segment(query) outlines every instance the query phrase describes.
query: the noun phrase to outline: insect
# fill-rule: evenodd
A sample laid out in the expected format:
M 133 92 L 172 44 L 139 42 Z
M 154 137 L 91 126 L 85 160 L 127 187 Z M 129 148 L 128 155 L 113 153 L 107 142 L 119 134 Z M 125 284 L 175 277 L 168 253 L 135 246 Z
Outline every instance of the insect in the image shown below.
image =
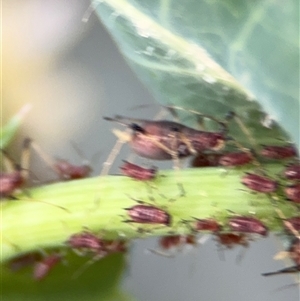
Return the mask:
M 9 261 L 8 265 L 10 269 L 14 272 L 16 272 L 28 266 L 31 266 L 36 262 L 40 260 L 41 260 L 41 254 L 37 252 L 32 253 L 24 254 L 23 255 L 16 257 Z
M 257 192 L 266 193 L 271 193 L 277 190 L 278 184 L 277 182 L 267 177 L 265 177 L 252 173 L 248 173 L 244 176 L 243 176 L 241 181 L 243 185 L 247 186 L 250 189 Z
M 172 248 L 175 247 L 182 246 L 186 244 L 192 245 L 196 245 L 197 244 L 196 237 L 193 235 L 173 235 L 169 236 L 165 236 L 160 238 L 159 241 L 159 246 L 163 249 L 167 250 Z
M 105 120 L 114 121 L 126 126 L 132 130 L 132 136 L 126 137 L 133 150 L 136 153 L 142 157 L 155 160 L 172 160 L 175 154 L 178 158 L 182 158 L 190 156 L 205 150 L 219 150 L 224 146 L 226 138 L 224 132 L 211 132 L 199 131 L 176 122 L 164 120 L 155 121 L 129 118 L 117 115 L 114 118 L 104 117 Z
M 262 156 L 267 158 L 274 159 L 285 159 L 298 156 L 297 155 L 297 152 L 294 146 L 293 145 L 279 146 L 272 145 L 268 146 L 263 146 L 263 148 L 260 153 Z
M 29 149 L 30 141 L 26 139 L 23 141 L 21 160 L 21 164 L 15 163 L 4 150 L 2 150 L 3 156 L 8 170 L 11 171 L 0 173 L 0 198 L 14 198 L 13 195 L 14 192 L 22 187 L 26 182 L 28 178 L 29 154 L 30 156 Z
M 246 247 L 250 246 L 249 245 L 249 240 L 247 236 L 245 234 L 241 233 L 217 233 L 219 234 L 215 234 L 217 239 L 217 241 L 220 245 L 224 246 L 228 249 L 232 249 L 234 246 L 239 245 Z
M 207 231 L 216 232 L 221 230 L 221 226 L 218 222 L 213 219 L 202 219 L 194 218 L 195 220 L 192 227 L 194 231 Z
M 285 177 L 290 180 L 300 180 L 300 164 L 295 164 L 288 166 L 283 172 Z
M 240 152 L 231 152 L 221 155 L 218 162 L 220 164 L 218 165 L 227 166 L 238 166 L 245 165 L 253 161 L 253 156 L 248 152 L 244 152 L 238 151 Z
M 92 170 L 90 164 L 86 159 L 82 165 L 75 165 L 64 159 L 54 159 L 49 156 L 35 141 L 31 141 L 31 146 L 39 155 L 50 168 L 58 175 L 61 180 L 72 180 L 79 179 L 87 177 L 91 174 Z M 73 142 L 72 145 L 73 147 L 79 155 L 80 157 L 84 157 L 83 156 L 77 146 Z
M 254 233 L 259 234 L 263 236 L 267 236 L 268 234 L 268 230 L 266 226 L 260 221 L 254 217 L 236 216 L 229 219 L 229 227 L 230 227 L 232 231 L 234 231 L 242 233 Z
M 94 252 L 98 252 L 104 249 L 104 244 L 102 240 L 95 235 L 89 232 L 85 231 L 81 233 L 74 234 L 68 239 L 67 243 L 71 248 L 76 249 L 83 249 L 88 250 Z
M 129 220 L 125 220 L 125 222 L 135 223 L 146 224 L 160 224 L 168 226 L 172 225 L 171 224 L 171 218 L 170 214 L 163 210 L 154 206 L 141 203 L 125 209 L 127 213 L 131 219 Z
M 127 161 L 122 161 L 125 163 L 119 168 L 121 169 L 123 174 L 134 179 L 144 181 L 151 180 L 155 178 L 157 174 L 157 169 L 153 167 L 154 168 L 145 168 L 129 162 Z
M 55 253 L 45 257 L 44 259 L 38 262 L 34 265 L 33 276 L 34 279 L 38 281 L 39 281 L 43 280 L 56 265 L 62 260 L 62 256 L 60 254 L 56 253 Z
M 290 200 L 296 203 L 300 203 L 300 183 L 285 187 L 284 192 L 285 190 L 286 197 Z
M 209 167 L 218 166 L 219 164 L 219 159 L 221 156 L 220 154 L 216 154 L 210 153 L 209 154 L 203 153 L 199 153 L 192 159 L 191 164 L 192 167 Z
M 295 230 L 300 231 L 300 216 L 296 216 L 291 218 L 286 219 L 286 221 L 290 223 Z

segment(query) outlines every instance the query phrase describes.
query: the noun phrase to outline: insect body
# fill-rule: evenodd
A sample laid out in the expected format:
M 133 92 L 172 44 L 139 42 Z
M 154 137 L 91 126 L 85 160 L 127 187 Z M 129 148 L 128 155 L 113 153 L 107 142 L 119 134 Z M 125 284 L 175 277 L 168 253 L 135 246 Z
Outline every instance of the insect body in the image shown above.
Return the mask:
M 129 162 L 128 161 L 124 161 L 124 163 L 121 167 L 120 169 L 122 170 L 123 174 L 134 179 L 144 181 L 151 180 L 155 178 L 157 173 L 157 169 L 155 168 L 145 168 Z
M 47 256 L 41 261 L 36 263 L 34 267 L 33 276 L 34 279 L 38 281 L 39 281 L 43 280 L 56 265 L 60 262 L 62 258 L 60 254 L 55 253 Z
M 0 176 L 0 198 L 2 198 L 11 197 L 15 190 L 21 188 L 25 181 L 24 177 L 22 175 L 21 170 L 15 170 L 17 171 L 1 173 Z
M 182 246 L 186 244 L 192 245 L 196 245 L 197 244 L 196 237 L 193 235 L 173 235 L 169 236 L 161 237 L 159 240 L 159 244 L 161 248 L 166 250 L 176 247 Z
M 195 221 L 193 225 L 193 229 L 197 231 L 207 231 L 216 232 L 220 230 L 221 230 L 221 225 L 216 221 L 212 219 L 199 219 L 195 218 Z
M 171 218 L 170 214 L 163 210 L 154 206 L 150 205 L 139 204 L 129 208 L 125 208 L 131 220 L 126 220 L 125 222 L 139 223 L 144 224 L 160 224 L 168 226 L 171 224 Z
M 297 155 L 297 152 L 294 146 L 292 145 L 281 146 L 277 146 L 271 145 L 273 146 L 264 146 L 262 150 L 261 151 L 261 155 L 267 158 L 274 159 L 285 159 L 298 156 Z
M 231 230 L 236 231 L 242 233 L 254 233 L 259 234 L 263 236 L 267 236 L 268 234 L 268 230 L 266 226 L 260 221 L 259 220 L 252 217 L 237 216 L 235 217 L 230 218 L 229 222 L 229 226 Z
M 85 232 L 74 234 L 68 239 L 67 244 L 71 247 L 75 249 L 84 249 L 95 252 L 102 250 L 104 245 L 102 240 L 95 235 L 89 232 L 85 231 Z
M 250 189 L 257 192 L 267 193 L 271 193 L 275 191 L 276 190 L 278 185 L 277 182 L 269 178 L 265 177 L 255 174 L 251 173 L 247 173 L 246 175 L 242 177 L 242 181 L 241 182 Z
M 292 185 L 285 188 L 285 193 L 288 199 L 296 203 L 300 203 L 300 183 L 298 184 Z
M 287 179 L 292 180 L 300 180 L 300 164 L 295 164 L 287 167 L 284 171 L 284 175 Z
M 90 166 L 88 164 L 78 165 L 74 165 L 70 163 L 66 160 L 61 159 L 57 159 L 55 163 L 53 165 L 54 171 L 55 169 L 61 179 L 68 180 L 80 179 L 89 176 L 92 170 Z
M 226 166 L 239 166 L 244 165 L 249 163 L 253 160 L 253 156 L 250 153 L 246 152 L 232 152 L 222 155 L 219 159 L 219 165 Z
M 248 239 L 246 235 L 242 233 L 218 233 L 217 235 L 216 233 L 217 241 L 218 243 L 224 246 L 228 249 L 232 249 L 234 246 L 239 245 L 246 247 L 248 247 L 249 244 Z
M 179 158 L 187 157 L 196 153 L 206 150 L 219 150 L 224 146 L 226 138 L 223 132 L 211 132 L 199 131 L 185 126 L 179 123 L 165 120 L 154 121 L 128 118 L 120 116 L 113 118 L 104 117 L 105 120 L 116 121 L 130 128 L 133 132 L 130 138 L 129 142 L 134 152 L 143 157 L 155 160 L 169 160 L 173 159 L 173 152 Z

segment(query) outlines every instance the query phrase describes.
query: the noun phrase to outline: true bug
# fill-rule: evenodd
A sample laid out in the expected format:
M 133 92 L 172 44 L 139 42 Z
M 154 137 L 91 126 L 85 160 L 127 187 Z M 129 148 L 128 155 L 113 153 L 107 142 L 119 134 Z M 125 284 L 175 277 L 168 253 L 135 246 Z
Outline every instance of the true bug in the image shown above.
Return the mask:
M 33 253 L 24 254 L 14 258 L 8 262 L 8 265 L 10 269 L 14 272 L 16 272 L 28 266 L 31 266 L 38 261 L 41 260 L 41 254 L 37 252 L 33 252 Z
M 146 224 L 159 224 L 163 225 L 170 226 L 171 222 L 171 218 L 170 214 L 163 210 L 151 205 L 140 204 L 124 209 L 128 212 L 127 213 L 131 219 L 129 220 L 125 220 L 125 222 L 135 223 Z
M 286 219 L 287 223 L 288 221 L 296 231 L 300 231 L 300 216 L 297 216 L 293 217 Z
M 260 154 L 264 157 L 272 159 L 285 159 L 298 156 L 297 155 L 297 152 L 294 146 L 293 145 L 279 146 L 274 145 L 271 145 L 267 146 L 263 146 L 262 150 L 261 150 Z
M 0 177 L 0 197 L 2 198 L 13 197 L 13 194 L 16 190 L 21 188 L 26 182 L 28 178 L 29 157 L 30 153 L 29 151 L 30 141 L 26 139 L 23 141 L 21 160 L 21 164 L 15 163 L 3 149 L 2 152 L 4 155 L 5 164 L 7 165 L 8 172 L 1 172 Z
M 283 173 L 286 178 L 290 180 L 300 180 L 300 164 L 295 164 L 287 166 Z
M 232 231 L 234 231 L 242 233 L 248 233 L 259 234 L 263 236 L 267 236 L 268 234 L 268 230 L 266 226 L 260 221 L 257 219 L 253 217 L 237 216 L 230 218 L 228 224 Z
M 38 262 L 34 265 L 33 278 L 38 281 L 39 281 L 43 280 L 56 265 L 62 260 L 62 256 L 59 254 L 55 253 L 45 257 L 44 259 Z
M 167 250 L 172 248 L 175 247 L 182 246 L 187 244 L 191 245 L 195 245 L 197 244 L 196 237 L 193 235 L 173 235 L 169 236 L 165 236 L 160 238 L 159 241 L 159 246 L 163 249 Z
M 195 222 L 192 225 L 192 229 L 196 231 L 205 231 L 216 232 L 221 230 L 221 226 L 216 220 L 212 219 L 201 219 L 195 218 Z
M 75 165 L 64 159 L 54 159 L 49 156 L 35 141 L 31 141 L 31 146 L 39 155 L 50 168 L 63 180 L 70 180 L 79 179 L 87 177 L 91 174 L 92 170 L 90 164 L 87 160 L 81 165 Z M 84 157 L 83 156 L 77 146 L 73 142 L 72 145 L 73 147 L 80 156 L 80 157 Z
M 232 249 L 234 246 L 239 245 L 246 247 L 250 246 L 249 245 L 249 240 L 247 236 L 245 234 L 241 233 L 219 233 L 215 234 L 217 241 L 220 245 L 224 246 L 228 249 Z
M 221 155 L 218 162 L 220 164 L 218 165 L 227 166 L 238 166 L 245 165 L 253 161 L 253 156 L 248 152 L 244 152 L 240 151 L 238 152 L 231 152 Z
M 192 159 L 191 164 L 192 167 L 209 167 L 218 166 L 219 164 L 219 159 L 221 156 L 221 154 L 215 154 L 211 153 L 207 154 L 205 153 L 199 153 Z
M 243 185 L 247 186 L 250 189 L 257 192 L 266 193 L 271 193 L 277 190 L 278 184 L 277 182 L 267 177 L 265 177 L 252 173 L 248 173 L 244 176 L 243 176 L 241 181 Z
M 124 163 L 120 168 L 123 174 L 134 179 L 144 181 L 151 180 L 155 178 L 157 174 L 157 169 L 153 167 L 154 168 L 145 168 L 135 164 L 129 162 L 124 160 Z
M 300 203 L 300 183 L 285 187 L 284 192 L 285 190 L 286 197 L 290 200 L 296 203 Z
M 103 241 L 98 237 L 92 233 L 88 232 L 89 231 L 85 231 L 81 233 L 73 234 L 67 241 L 67 245 L 74 249 L 81 249 L 88 250 L 93 252 L 97 252 L 103 249 L 104 245 Z

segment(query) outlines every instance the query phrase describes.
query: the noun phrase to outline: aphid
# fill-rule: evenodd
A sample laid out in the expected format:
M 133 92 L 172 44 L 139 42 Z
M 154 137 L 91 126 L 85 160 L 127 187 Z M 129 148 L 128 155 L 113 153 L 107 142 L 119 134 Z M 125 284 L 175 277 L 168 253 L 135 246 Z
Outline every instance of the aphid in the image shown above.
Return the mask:
M 290 200 L 296 203 L 300 203 L 300 183 L 298 184 L 297 184 L 285 187 L 284 192 L 285 190 L 286 197 Z
M 125 222 L 137 223 L 146 224 L 160 224 L 168 226 L 170 226 L 171 222 L 171 218 L 170 214 L 163 210 L 154 206 L 150 205 L 139 204 L 129 208 L 125 208 L 131 220 L 126 220 Z
M 155 178 L 157 174 L 157 169 L 153 167 L 154 168 L 145 168 L 129 162 L 127 161 L 122 161 L 125 163 L 119 168 L 121 169 L 123 174 L 134 179 L 144 181 L 151 180 Z
M 290 223 L 295 230 L 300 231 L 300 216 L 296 216 L 291 218 L 286 219 L 286 221 Z
M 246 247 L 250 246 L 249 245 L 249 240 L 247 236 L 245 234 L 241 233 L 217 233 L 219 234 L 215 234 L 217 239 L 217 242 L 222 245 L 226 247 L 228 249 L 232 249 L 234 246 L 239 245 Z
M 42 261 L 36 263 L 34 267 L 33 274 L 33 278 L 38 281 L 39 281 L 43 280 L 56 265 L 62 260 L 62 256 L 59 254 L 55 253 L 45 257 Z
M 195 222 L 193 225 L 193 229 L 197 231 L 207 231 L 216 232 L 221 230 L 221 225 L 216 221 L 212 219 L 199 219 L 195 218 L 196 221 Z
M 250 189 L 257 192 L 267 193 L 271 193 L 275 191 L 276 190 L 278 186 L 277 182 L 269 178 L 265 177 L 256 174 L 250 173 L 248 173 L 244 176 L 243 176 L 241 181 L 243 185 L 247 186 Z
M 89 232 L 85 231 L 85 232 L 74 234 L 68 239 L 67 243 L 71 248 L 76 249 L 83 249 L 88 250 L 93 252 L 97 252 L 103 249 L 104 245 L 103 240 L 100 239 L 100 238 L 93 234 Z
M 292 145 L 281 146 L 277 146 L 271 145 L 273 146 L 264 146 L 260 153 L 261 153 L 261 155 L 267 158 L 274 159 L 285 159 L 298 156 L 297 155 L 297 152 L 294 146 Z
M 229 219 L 229 227 L 230 227 L 232 231 L 234 231 L 242 233 L 248 233 L 259 234 L 263 236 L 267 236 L 268 234 L 268 230 L 266 226 L 260 221 L 257 219 L 253 217 L 236 216 Z
M 105 117 L 104 120 L 115 121 L 130 128 L 133 132 L 131 136 L 127 138 L 134 152 L 142 157 L 157 160 L 169 160 L 174 159 L 174 156 L 181 158 L 187 157 L 206 150 L 220 150 L 224 145 L 226 140 L 225 135 L 222 131 L 218 132 L 212 132 L 198 131 L 192 128 L 187 127 L 179 123 L 165 120 L 160 120 L 156 121 L 128 118 L 120 116 L 116 116 L 112 118 Z
M 293 266 L 281 269 L 277 271 L 272 272 L 262 273 L 262 276 L 269 276 L 283 274 L 292 273 L 296 273 L 300 272 L 300 265 L 296 265 L 294 266 Z
M 191 162 L 191 166 L 194 167 L 211 167 L 218 166 L 219 164 L 219 159 L 221 155 L 219 154 L 214 154 L 212 153 L 208 154 L 200 153 L 196 155 Z
M 89 163 L 85 160 L 83 161 L 87 162 L 80 165 L 74 165 L 67 161 L 68 160 L 60 159 L 56 159 L 56 160 L 52 158 L 44 151 L 41 148 L 36 142 L 32 141 L 31 140 L 31 145 L 32 147 L 39 155 L 50 168 L 63 180 L 71 180 L 84 178 L 89 176 L 92 171 L 92 169 Z M 81 158 L 83 156 L 77 146 L 73 143 L 72 144 L 72 145 Z
M 8 262 L 8 265 L 10 269 L 14 272 L 16 272 L 28 266 L 31 266 L 36 262 L 40 260 L 41 260 L 41 254 L 37 252 L 33 253 L 24 254 L 20 256 L 14 258 Z
M 26 182 L 28 178 L 29 154 L 30 156 L 29 150 L 30 140 L 25 139 L 23 143 L 21 159 L 21 164 L 18 164 L 13 161 L 4 150 L 1 150 L 4 155 L 5 162 L 7 167 L 10 171 L 6 172 L 0 174 L 0 197 L 3 198 L 13 197 L 13 194 L 16 190 L 21 188 Z
M 109 253 L 109 254 L 114 253 L 123 253 L 127 251 L 127 243 L 125 240 L 121 240 L 117 239 L 119 240 L 103 240 L 103 245 L 104 243 L 103 249 Z
M 300 180 L 300 164 L 295 164 L 288 166 L 284 171 L 284 175 L 287 179 L 292 180 Z
M 66 160 L 61 159 L 57 159 L 56 162 L 53 166 L 56 171 L 61 179 L 67 180 L 71 180 L 84 178 L 89 176 L 92 170 L 92 169 L 88 164 L 78 165 L 74 165 L 70 163 Z
M 191 245 L 195 245 L 197 244 L 196 237 L 193 235 L 174 235 L 170 236 L 165 236 L 160 238 L 159 241 L 159 246 L 163 249 L 167 250 L 172 248 L 175 247 L 186 245 L 186 244 Z
M 239 166 L 244 165 L 249 163 L 253 160 L 253 156 L 248 152 L 243 152 L 239 151 L 241 152 L 234 152 L 223 154 L 219 159 L 219 165 L 226 166 Z

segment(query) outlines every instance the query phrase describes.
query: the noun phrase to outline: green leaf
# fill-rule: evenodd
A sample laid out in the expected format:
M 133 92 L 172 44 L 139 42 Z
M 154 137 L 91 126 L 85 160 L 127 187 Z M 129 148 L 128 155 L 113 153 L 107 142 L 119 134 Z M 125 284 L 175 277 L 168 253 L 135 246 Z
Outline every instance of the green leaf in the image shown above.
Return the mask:
M 157 101 L 165 105 L 172 104 L 183 108 L 192 109 L 221 118 L 229 111 L 234 110 L 242 119 L 258 143 L 279 143 L 280 138 L 285 144 L 289 139 L 284 131 L 288 132 L 292 140 L 299 145 L 299 27 L 298 0 L 293 0 L 283 3 L 273 0 L 240 1 L 232 0 L 222 1 L 206 0 L 169 1 L 123 0 L 103 0 L 96 3 L 96 11 L 102 21 L 109 30 L 127 61 L 153 93 Z M 245 145 L 249 147 L 249 140 L 245 133 L 233 125 L 230 129 L 231 134 Z
M 8 123 L 2 127 L 1 125 L 0 140 L 0 147 L 1 149 L 5 149 L 15 135 L 17 131 L 21 124 L 24 117 L 28 112 L 31 108 L 31 104 L 25 104 L 21 109 L 16 115 L 12 117 Z

